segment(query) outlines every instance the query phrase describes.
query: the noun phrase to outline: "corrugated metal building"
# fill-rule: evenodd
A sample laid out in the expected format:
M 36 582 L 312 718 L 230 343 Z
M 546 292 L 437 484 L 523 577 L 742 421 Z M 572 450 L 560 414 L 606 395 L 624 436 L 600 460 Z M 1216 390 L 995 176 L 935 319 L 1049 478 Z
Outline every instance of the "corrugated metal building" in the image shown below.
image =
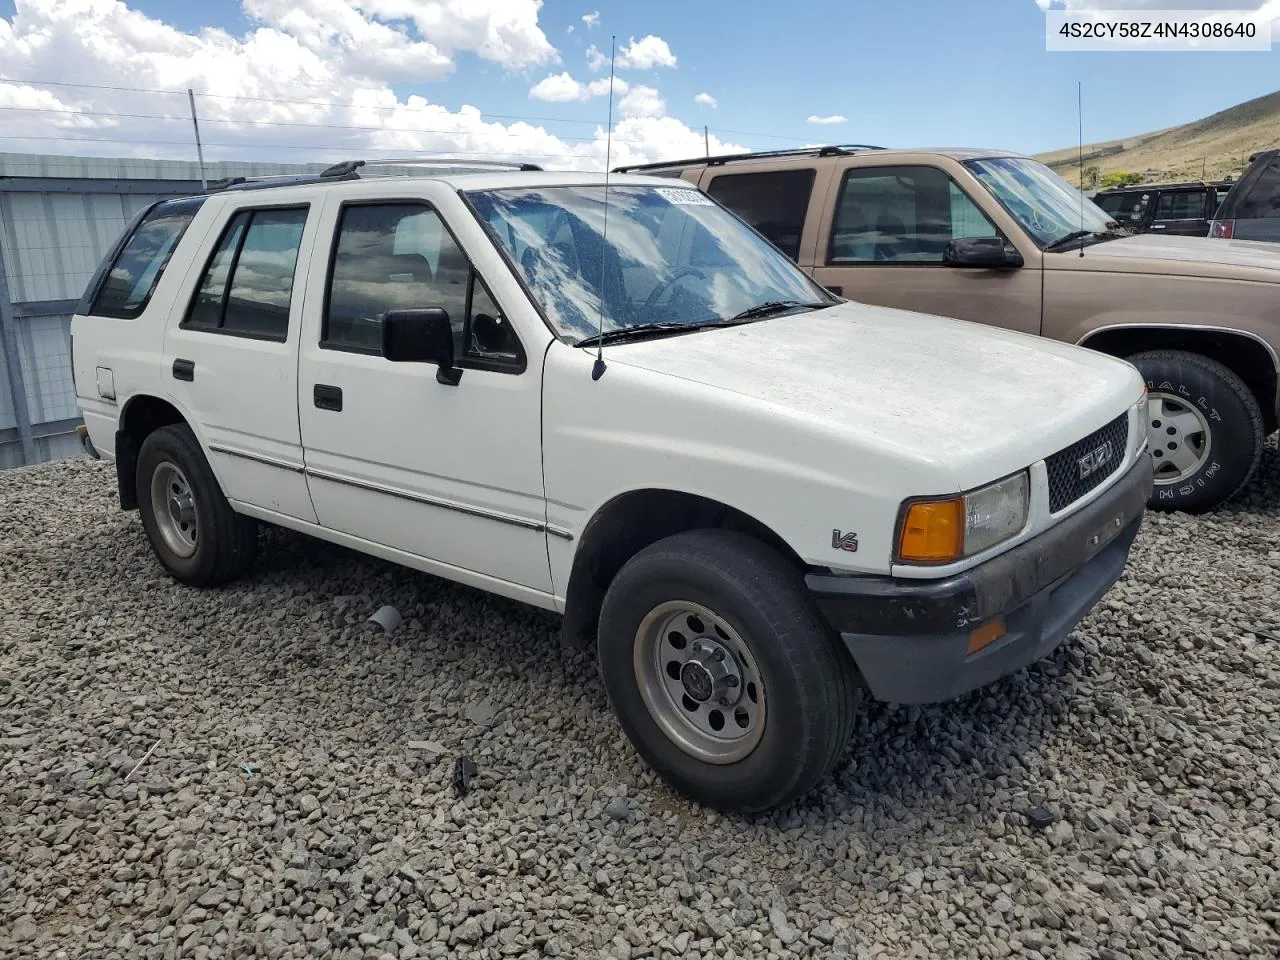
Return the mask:
M 74 429 L 80 423 L 69 359 L 69 323 L 74 307 L 101 258 L 136 211 L 163 197 L 201 192 L 198 163 L 191 161 L 65 157 L 0 153 L 0 469 L 81 453 Z M 327 164 L 294 165 L 248 162 L 205 163 L 207 178 L 317 172 Z

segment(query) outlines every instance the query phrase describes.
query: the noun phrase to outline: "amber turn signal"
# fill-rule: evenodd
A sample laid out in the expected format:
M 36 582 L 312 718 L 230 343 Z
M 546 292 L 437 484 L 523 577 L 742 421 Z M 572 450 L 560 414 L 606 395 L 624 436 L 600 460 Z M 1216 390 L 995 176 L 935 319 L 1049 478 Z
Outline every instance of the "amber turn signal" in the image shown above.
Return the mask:
M 960 496 L 953 499 L 921 501 L 910 504 L 902 523 L 899 538 L 898 559 L 911 562 L 949 562 L 962 558 L 965 523 L 964 500 Z
M 1007 632 L 1002 618 L 997 618 L 971 632 L 968 644 L 968 655 L 973 655 L 1003 637 Z

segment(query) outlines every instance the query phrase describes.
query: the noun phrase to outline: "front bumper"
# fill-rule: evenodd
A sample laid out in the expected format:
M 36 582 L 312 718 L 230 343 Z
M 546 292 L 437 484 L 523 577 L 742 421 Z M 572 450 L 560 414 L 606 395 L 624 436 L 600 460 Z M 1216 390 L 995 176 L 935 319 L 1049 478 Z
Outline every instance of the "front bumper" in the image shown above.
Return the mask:
M 978 688 L 1046 656 L 1060 644 L 1121 575 L 1152 488 L 1152 461 L 1146 453 L 1098 499 L 1038 536 L 959 575 L 938 581 L 812 573 L 805 580 L 828 622 L 841 635 L 874 697 L 900 703 L 925 703 L 946 700 Z M 972 632 L 1002 619 L 1005 635 L 974 653 L 968 652 Z

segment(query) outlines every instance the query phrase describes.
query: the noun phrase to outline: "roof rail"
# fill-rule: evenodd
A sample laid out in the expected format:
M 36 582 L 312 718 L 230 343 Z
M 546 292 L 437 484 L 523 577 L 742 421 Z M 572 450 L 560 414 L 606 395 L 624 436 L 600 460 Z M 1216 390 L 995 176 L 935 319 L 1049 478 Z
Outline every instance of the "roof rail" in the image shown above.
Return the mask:
M 655 162 L 615 167 L 612 172 L 621 173 L 699 165 L 722 165 L 728 162 L 763 159 L 811 156 L 843 156 L 867 150 L 882 150 L 887 148 L 880 146 L 857 144 L 842 144 L 777 150 L 748 152 L 710 156 L 697 157 L 681 160 Z
M 265 176 L 258 177 L 232 176 L 210 182 L 204 192 L 211 193 L 233 190 L 254 190 L 285 186 L 309 184 L 357 179 L 359 168 L 367 166 L 440 166 L 515 169 L 522 171 L 541 171 L 541 167 L 533 164 L 514 161 L 461 160 L 444 157 L 423 157 L 419 158 L 394 158 L 363 160 L 348 160 L 335 163 L 316 174 Z
M 535 164 L 518 161 L 474 160 L 436 156 L 427 156 L 423 157 L 383 158 L 364 161 L 347 161 L 342 164 L 336 164 L 331 170 L 349 163 L 358 166 L 425 166 L 440 165 L 444 166 L 510 169 L 522 171 L 542 171 L 542 167 Z

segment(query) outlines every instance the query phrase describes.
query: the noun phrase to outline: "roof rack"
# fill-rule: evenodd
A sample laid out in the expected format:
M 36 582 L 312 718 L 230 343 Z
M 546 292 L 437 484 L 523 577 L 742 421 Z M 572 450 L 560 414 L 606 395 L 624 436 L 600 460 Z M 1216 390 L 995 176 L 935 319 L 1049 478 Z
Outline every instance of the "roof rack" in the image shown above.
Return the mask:
M 517 161 L 462 160 L 443 157 L 418 157 L 414 158 L 386 158 L 367 160 L 347 160 L 333 164 L 317 174 L 250 177 L 242 176 L 227 177 L 210 182 L 204 192 L 211 193 L 233 190 L 254 190 L 285 186 L 309 184 L 359 179 L 357 169 L 367 166 L 437 166 L 512 169 L 523 171 L 541 171 L 541 166 Z
M 1220 185 L 1226 181 L 1204 180 L 1193 179 L 1185 181 L 1157 182 L 1119 185 L 1099 190 L 1099 194 L 1123 192 L 1133 192 L 1145 190 L 1191 188 L 1201 188 Z
M 542 171 L 542 167 L 535 164 L 517 161 L 475 160 L 435 156 L 426 157 L 383 158 L 364 161 L 346 161 L 328 169 L 333 169 L 349 164 L 357 166 L 369 165 L 400 166 L 423 166 L 440 165 L 445 166 L 508 169 L 523 171 Z
M 681 160 L 656 162 L 615 167 L 612 172 L 621 173 L 696 165 L 722 165 L 728 162 L 750 160 L 810 156 L 842 156 L 868 150 L 882 150 L 887 148 L 880 146 L 857 144 L 843 144 L 778 150 L 749 152 L 711 156 L 697 157 Z

